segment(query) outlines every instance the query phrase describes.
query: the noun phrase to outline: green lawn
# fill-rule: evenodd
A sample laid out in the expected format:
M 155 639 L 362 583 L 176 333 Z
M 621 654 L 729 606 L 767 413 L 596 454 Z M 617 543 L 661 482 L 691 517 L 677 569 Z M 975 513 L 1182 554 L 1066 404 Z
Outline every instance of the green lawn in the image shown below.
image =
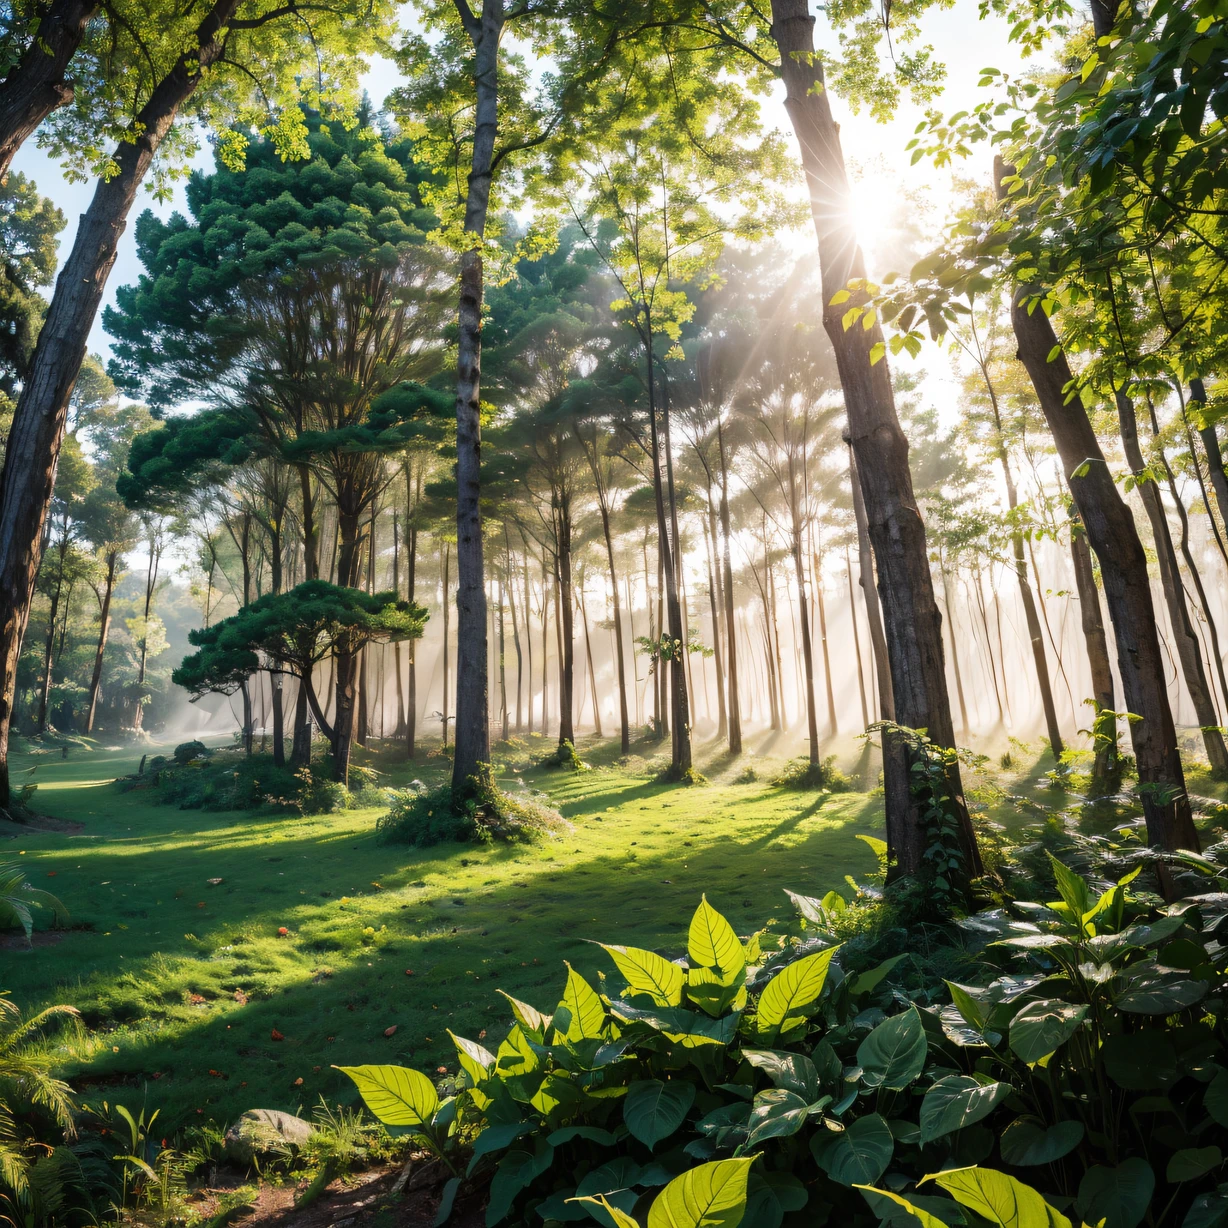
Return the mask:
M 821 798 L 728 779 L 736 772 L 721 758 L 700 761 L 715 783 L 689 788 L 657 784 L 653 766 L 617 767 L 609 747 L 586 745 L 581 753 L 611 763 L 586 773 L 527 773 L 526 780 L 547 790 L 571 826 L 560 836 L 521 846 L 448 845 L 421 851 L 377 844 L 373 832 L 377 809 L 308 818 L 268 818 L 178 810 L 155 802 L 150 791 L 120 792 L 110 781 L 137 766 L 137 749 L 14 758 L 16 781 L 35 762 L 40 811 L 84 824 L 80 832 L 23 832 L 0 853 L 26 863 L 32 883 L 53 890 L 71 910 L 74 929 L 30 950 L 7 947 L 3 984 L 25 1010 L 58 1001 L 78 1005 L 91 1028 L 66 1056 L 65 1072 L 84 1097 L 161 1108 L 167 1129 L 208 1118 L 225 1122 L 249 1107 L 310 1108 L 320 1097 L 352 1099 L 352 1088 L 330 1065 L 387 1062 L 455 1068 L 447 1029 L 473 1037 L 510 1015 L 497 988 L 550 1010 L 565 980 L 565 959 L 592 978 L 609 963 L 586 939 L 681 951 L 689 918 L 702 891 L 746 934 L 791 911 L 781 887 L 817 895 L 874 866 L 859 833 L 881 834 L 881 798 L 855 792 Z M 441 779 L 446 763 L 436 758 L 412 766 L 376 761 L 393 782 Z M 764 777 L 775 765 L 750 757 Z

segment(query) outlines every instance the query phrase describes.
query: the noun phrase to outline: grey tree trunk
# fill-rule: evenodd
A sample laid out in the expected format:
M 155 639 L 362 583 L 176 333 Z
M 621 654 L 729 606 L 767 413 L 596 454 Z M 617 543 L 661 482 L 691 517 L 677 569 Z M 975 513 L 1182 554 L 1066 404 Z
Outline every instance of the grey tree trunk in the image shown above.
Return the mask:
M 109 634 L 110 620 L 110 610 L 119 553 L 117 549 L 111 549 L 106 556 L 107 568 L 103 595 L 100 605 L 100 627 L 89 693 L 85 730 L 87 734 L 92 733 L 96 717 L 105 650 Z

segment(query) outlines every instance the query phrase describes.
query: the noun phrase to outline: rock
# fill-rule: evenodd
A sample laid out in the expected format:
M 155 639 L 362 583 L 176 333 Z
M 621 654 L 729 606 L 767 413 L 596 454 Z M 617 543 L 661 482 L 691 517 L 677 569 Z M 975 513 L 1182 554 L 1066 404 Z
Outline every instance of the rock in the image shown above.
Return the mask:
M 313 1129 L 310 1123 L 294 1115 L 277 1110 L 253 1109 L 244 1113 L 225 1133 L 225 1150 L 228 1160 L 241 1165 L 250 1164 L 255 1157 L 288 1152 L 292 1148 L 299 1148 L 307 1141 Z

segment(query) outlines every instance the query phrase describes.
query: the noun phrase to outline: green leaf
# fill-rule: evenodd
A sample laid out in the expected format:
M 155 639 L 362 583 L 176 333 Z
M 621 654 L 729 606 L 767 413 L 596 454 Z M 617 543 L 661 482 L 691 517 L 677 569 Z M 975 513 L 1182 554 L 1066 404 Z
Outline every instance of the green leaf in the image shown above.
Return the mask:
M 577 1138 L 595 1142 L 602 1146 L 614 1146 L 617 1141 L 616 1136 L 608 1131 L 597 1127 L 579 1126 L 565 1126 L 553 1132 L 547 1137 L 547 1141 L 551 1146 L 558 1147 Z
M 1141 975 L 1132 981 L 1126 991 L 1117 1001 L 1116 1006 L 1123 1011 L 1140 1014 L 1165 1015 L 1184 1009 L 1197 1003 L 1205 996 L 1208 987 L 1206 982 L 1181 979 L 1173 979 L 1160 975 Z
M 939 1079 L 925 1094 L 920 1112 L 921 1141 L 923 1145 L 985 1118 L 1011 1091 L 1010 1085 L 1002 1082 L 982 1084 L 970 1076 L 955 1075 Z
M 868 1185 L 859 1184 L 854 1187 L 861 1190 L 873 1213 L 882 1221 L 891 1221 L 901 1210 L 918 1222 L 921 1228 L 947 1228 L 946 1224 L 935 1216 L 897 1194 Z
M 452 1177 L 445 1183 L 435 1217 L 431 1228 L 442 1228 L 451 1215 L 457 1193 L 461 1184 L 461 1177 Z
M 1222 1126 L 1228 1126 L 1228 1070 L 1220 1068 L 1208 1086 L 1204 1095 L 1204 1106 L 1211 1117 Z
M 1118 1086 L 1128 1090 L 1160 1090 L 1175 1081 L 1178 1076 L 1176 1052 L 1168 1038 L 1156 1029 L 1110 1035 L 1101 1046 L 1100 1054 L 1108 1074 Z
M 458 1052 L 460 1064 L 476 1085 L 489 1078 L 496 1063 L 496 1057 L 480 1044 L 457 1036 L 448 1029 L 449 1034 Z
M 749 1132 L 743 1150 L 750 1150 L 763 1140 L 774 1137 L 788 1137 L 798 1132 L 806 1123 L 809 1105 L 807 1101 L 795 1093 L 782 1088 L 773 1088 L 759 1093 L 755 1096 L 752 1110 L 747 1124 Z
M 775 1087 L 783 1088 L 805 1098 L 808 1104 L 818 1095 L 819 1077 L 814 1061 L 803 1054 L 780 1051 L 743 1049 L 742 1055 L 753 1067 L 763 1070 Z
M 540 1012 L 530 1005 L 519 1000 L 500 989 L 497 992 L 504 996 L 511 1006 L 516 1020 L 536 1041 L 540 1042 L 544 1040 L 545 1032 L 550 1023 L 550 1017 Z
M 600 998 L 587 982 L 568 964 L 568 977 L 562 1000 L 556 1011 L 556 1027 L 562 1032 L 563 1012 L 566 1012 L 566 1031 L 562 1033 L 568 1042 L 601 1038 L 605 1024 L 605 1010 Z
M 1155 1186 L 1155 1176 L 1149 1164 L 1140 1158 L 1129 1158 L 1117 1167 L 1094 1166 L 1085 1173 L 1080 1183 L 1075 1208 L 1087 1224 L 1097 1225 L 1104 1221 L 1104 1228 L 1137 1228 L 1147 1211 Z
M 988 1021 L 989 1013 L 987 1007 L 978 1000 L 969 989 L 957 983 L 948 981 L 946 983 L 951 994 L 952 1000 L 963 1019 L 978 1032 L 983 1032 Z
M 532 1130 L 533 1126 L 528 1122 L 513 1122 L 489 1125 L 483 1129 L 474 1142 L 471 1159 L 467 1170 L 470 1175 L 476 1168 L 478 1163 L 484 1156 L 506 1148 L 518 1138 Z
M 492 1228 L 507 1217 L 518 1194 L 549 1169 L 553 1156 L 553 1150 L 539 1137 L 535 1153 L 519 1150 L 507 1153 L 500 1161 L 490 1188 L 490 1193 L 485 1218 L 486 1228 Z
M 1047 853 L 1054 874 L 1059 894 L 1069 910 L 1076 926 L 1081 926 L 1083 916 L 1092 909 L 1092 900 L 1090 890 L 1085 880 L 1050 853 Z
M 918 1077 L 923 1069 L 927 1052 L 927 1044 L 923 1024 L 916 1007 L 912 1006 L 908 1011 L 883 1021 L 867 1035 L 857 1050 L 857 1062 L 863 1072 L 862 1080 L 868 1088 L 881 1086 L 894 1090 L 902 1089 Z M 872 1185 L 876 1177 L 865 1182 Z
M 901 962 L 909 956 L 905 953 L 895 956 L 856 976 L 850 986 L 850 993 L 857 995 L 872 992 L 891 971 Z
M 632 1083 L 628 1089 L 623 1108 L 624 1119 L 631 1134 L 651 1149 L 658 1142 L 672 1134 L 682 1123 L 695 1098 L 695 1085 L 681 1080 L 664 1081 L 651 1079 Z
M 1228 1223 L 1228 1187 L 1221 1185 L 1217 1191 L 1202 1194 L 1195 1198 L 1186 1216 L 1182 1222 L 1181 1228 L 1224 1228 Z
M 1051 1163 L 1069 1154 L 1080 1144 L 1084 1135 L 1084 1125 L 1078 1121 L 1064 1121 L 1046 1129 L 1041 1123 L 1026 1117 L 1017 1119 L 1003 1132 L 1000 1142 L 1000 1155 L 1006 1164 L 1021 1167 L 1036 1166 Z
M 427 1126 L 440 1105 L 439 1096 L 432 1081 L 421 1073 L 412 1069 L 391 1065 L 365 1065 L 357 1067 L 335 1067 L 347 1075 L 356 1084 L 364 1102 L 373 1115 L 386 1126 Z
M 825 984 L 831 960 L 838 948 L 832 947 L 787 965 L 768 982 L 760 996 L 757 1009 L 756 1024 L 758 1033 L 770 1042 L 806 1019 L 815 1009 Z
M 640 1228 L 634 1217 L 621 1209 L 611 1204 L 603 1194 L 595 1197 L 582 1196 L 568 1201 L 592 1205 L 603 1209 L 616 1228 Z
M 688 934 L 688 954 L 692 965 L 711 969 L 723 978 L 732 978 L 745 969 L 745 952 L 731 925 L 722 915 L 710 906 L 704 896 L 691 921 Z
M 1053 1208 L 1032 1188 L 1010 1176 L 993 1170 L 971 1167 L 926 1176 L 923 1181 L 934 1181 L 954 1197 L 959 1203 L 1000 1228 L 1070 1228 L 1070 1221 Z
M 1012 1020 L 1009 1032 L 1010 1049 L 1022 1060 L 1032 1065 L 1051 1054 L 1071 1037 L 1080 1025 L 1088 1010 L 1087 1005 L 1077 1006 L 1057 1000 L 1041 1000 L 1027 1004 Z
M 1168 1162 L 1165 1179 L 1172 1184 L 1194 1181 L 1223 1165 L 1223 1156 L 1219 1147 L 1212 1145 L 1201 1148 L 1187 1148 L 1175 1152 Z
M 611 957 L 633 994 L 646 994 L 659 1006 L 677 1006 L 681 1004 L 685 977 L 682 969 L 654 952 L 632 947 L 600 944 Z
M 894 1139 L 886 1121 L 880 1114 L 871 1114 L 854 1120 L 845 1130 L 837 1133 L 818 1134 L 811 1139 L 811 1149 L 817 1163 L 835 1182 L 848 1186 L 872 1185 L 880 1178 L 890 1162 L 894 1151 Z
M 746 1204 L 748 1175 L 754 1157 L 747 1157 L 710 1162 L 689 1170 L 670 1182 L 654 1201 L 648 1213 L 647 1228 L 735 1228 L 742 1218 Z

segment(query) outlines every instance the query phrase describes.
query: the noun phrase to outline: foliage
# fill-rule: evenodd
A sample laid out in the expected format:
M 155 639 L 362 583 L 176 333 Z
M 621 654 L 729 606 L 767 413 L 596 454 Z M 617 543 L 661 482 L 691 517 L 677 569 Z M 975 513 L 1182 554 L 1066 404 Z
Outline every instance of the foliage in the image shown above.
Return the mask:
M 835 766 L 835 756 L 830 756 L 817 763 L 811 763 L 809 759 L 803 756 L 791 760 L 782 772 L 770 781 L 774 787 L 802 790 L 826 790 L 830 792 L 844 792 L 853 789 L 853 781 Z
M 530 839 L 561 824 L 559 813 L 531 795 L 515 797 L 499 788 L 489 767 L 485 765 L 465 798 L 457 799 L 450 783 L 428 791 L 422 786 L 394 792 L 392 807 L 377 820 L 376 829 L 379 838 L 386 842 L 426 847 L 445 842 L 490 842 L 497 839 L 512 841 Z
M 535 766 L 544 769 L 566 768 L 575 771 L 590 771 L 590 765 L 584 762 L 579 756 L 573 744 L 569 741 L 562 741 L 554 751 L 538 760 Z
M 33 930 L 33 918 L 31 907 L 51 910 L 53 924 L 59 924 L 67 919 L 68 913 L 62 903 L 48 891 L 35 888 L 29 883 L 25 866 L 14 863 L 0 863 L 0 929 L 21 928 L 24 932 L 27 942 L 31 941 Z
M 610 990 L 594 988 L 573 969 L 552 1015 L 510 998 L 514 1022 L 495 1050 L 455 1036 L 461 1072 L 438 1093 L 425 1076 L 393 1066 L 347 1069 L 375 1115 L 412 1129 L 441 1156 L 471 1152 L 467 1176 L 493 1171 L 488 1226 L 525 1216 L 624 1222 L 648 1191 L 724 1158 L 758 1158 L 750 1176 L 748 1224 L 779 1225 L 784 1212 L 826 1202 L 844 1223 L 893 1218 L 889 1195 L 870 1196 L 871 1214 L 853 1190 L 886 1180 L 896 1195 L 937 1171 L 994 1161 L 1025 1176 L 1038 1164 L 1087 1223 L 1136 1228 L 1150 1206 L 1156 1225 L 1178 1224 L 1195 1207 L 1218 1206 L 1215 1182 L 1228 1132 L 1222 928 L 1228 923 L 1225 893 L 1196 896 L 1172 906 L 1130 891 L 1137 869 L 1114 883 L 1092 883 L 1053 859 L 1059 900 L 982 913 L 962 924 L 984 967 L 976 985 L 949 981 L 950 1005 L 912 1003 L 889 988 L 897 960 L 853 974 L 823 937 L 773 944 L 757 934 L 744 942 L 704 899 L 691 920 L 686 960 L 672 962 L 650 951 L 602 944 L 616 971 Z M 1013 1176 L 978 1170 L 970 1180 L 1012 1185 Z M 571 1199 L 608 1199 L 583 1217 Z M 963 1176 L 937 1179 L 960 1201 Z M 822 918 L 825 905 L 797 898 L 803 913 Z M 937 1218 L 942 1212 L 920 1195 L 917 1203 Z

